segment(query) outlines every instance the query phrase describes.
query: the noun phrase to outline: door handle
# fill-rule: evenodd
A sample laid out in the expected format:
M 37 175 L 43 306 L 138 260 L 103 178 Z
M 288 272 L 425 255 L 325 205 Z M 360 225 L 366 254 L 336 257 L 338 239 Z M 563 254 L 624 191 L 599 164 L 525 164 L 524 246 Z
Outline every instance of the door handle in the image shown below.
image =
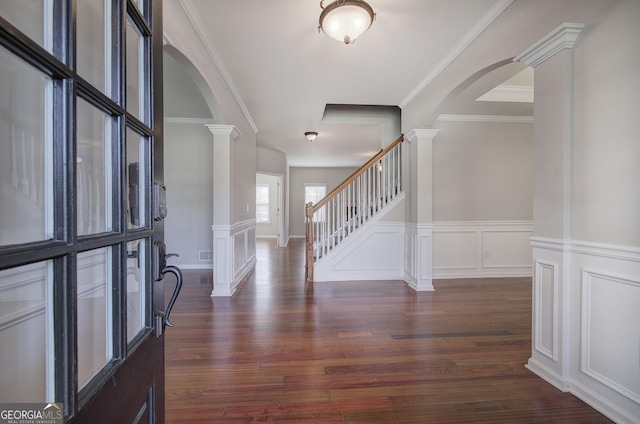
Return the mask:
M 157 263 L 155 279 L 157 281 L 163 280 L 166 274 L 173 274 L 176 278 L 176 284 L 172 295 L 165 311 L 160 311 L 155 314 L 154 319 L 154 330 L 157 337 L 159 337 L 163 334 L 165 326 L 174 327 L 174 325 L 169 319 L 172 309 L 181 290 L 183 282 L 183 278 L 181 270 L 176 265 L 167 265 L 167 258 L 180 256 L 175 253 L 166 254 L 165 246 L 162 241 L 156 241 L 155 245 L 156 259 Z
M 173 293 L 167 306 L 164 316 L 164 324 L 170 327 L 174 327 L 174 324 L 170 322 L 169 318 L 171 311 L 180 292 L 182 287 L 182 283 L 183 279 L 181 270 L 176 266 L 172 265 L 168 265 L 160 272 L 163 274 L 170 273 L 175 275 L 176 279 L 176 285 Z M 180 255 L 174 254 L 169 254 L 165 257 L 178 256 Z

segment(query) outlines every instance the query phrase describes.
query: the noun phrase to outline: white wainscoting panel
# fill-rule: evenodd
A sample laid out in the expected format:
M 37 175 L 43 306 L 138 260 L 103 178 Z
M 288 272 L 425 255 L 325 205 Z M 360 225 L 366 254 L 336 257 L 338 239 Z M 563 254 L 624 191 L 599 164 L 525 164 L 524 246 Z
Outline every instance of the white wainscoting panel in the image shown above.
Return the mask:
M 399 280 L 403 279 L 404 256 L 404 222 L 387 222 L 379 221 L 371 223 L 351 234 L 347 239 L 314 265 L 314 282 L 329 281 L 378 280 L 394 279 Z
M 384 221 L 384 217 L 396 210 L 404 207 L 404 193 L 401 193 L 390 205 L 384 208 L 351 234 L 328 254 L 314 264 L 314 282 L 331 281 L 378 280 L 402 280 L 404 275 L 405 222 Z
M 404 247 L 405 251 L 404 276 L 404 281 L 408 283 L 412 287 L 416 287 L 417 278 L 416 259 L 416 247 L 417 229 L 415 224 L 406 224 L 405 229 L 405 243 Z
M 525 367 L 563 391 L 570 392 L 604 414 L 615 422 L 640 424 L 640 247 L 610 245 L 588 242 L 531 237 L 535 267 L 533 337 L 532 356 Z
M 533 318 L 535 322 L 533 328 L 533 348 L 554 361 L 558 359 L 557 351 L 559 326 L 558 317 L 559 287 L 559 280 L 558 275 L 559 264 L 541 260 L 535 260 L 534 265 L 533 300 Z
M 532 276 L 532 253 L 529 241 L 532 231 L 532 221 L 475 221 L 461 222 L 434 222 L 433 227 L 433 278 L 467 278 Z
M 503 269 L 514 268 L 530 268 L 532 261 L 532 252 L 529 240 L 532 233 L 531 229 L 523 230 L 485 230 L 481 231 L 482 255 L 482 268 L 499 268 Z
M 231 236 L 231 227 L 222 225 L 212 225 L 213 235 L 213 288 L 211 296 L 230 296 L 233 294 L 231 290 L 232 274 L 232 263 L 231 259 L 232 255 Z
M 243 232 L 232 235 L 233 255 L 234 261 L 233 259 L 234 266 L 233 270 L 234 275 L 239 272 L 245 262 L 246 258 L 246 232 Z
M 581 371 L 619 393 L 640 404 L 640 280 L 586 268 L 582 270 L 582 347 Z
M 533 287 L 533 304 L 532 355 L 528 362 L 526 367 L 562 391 L 570 391 L 569 366 L 563 360 L 565 353 L 570 351 L 570 343 L 566 333 L 563 329 L 569 319 L 567 315 L 569 308 L 565 303 L 568 297 L 568 292 L 566 270 L 564 266 L 566 259 L 563 242 L 559 240 L 531 237 L 531 243 L 534 266 Z
M 240 281 L 245 277 L 255 264 L 256 260 L 255 253 L 255 220 L 249 220 L 229 226 L 217 225 L 211 226 L 214 234 L 213 247 L 213 261 L 214 285 L 211 296 L 232 296 L 235 292 Z
M 417 238 L 416 243 L 417 247 L 416 251 L 417 263 L 417 279 L 415 287 L 411 286 L 418 291 L 434 291 L 433 282 L 433 229 L 432 225 L 426 224 L 421 224 L 417 226 Z
M 432 276 L 432 260 L 433 226 L 430 224 L 419 224 L 407 223 L 405 226 L 405 248 L 404 281 L 413 289 L 417 291 L 434 291 Z
M 349 257 L 340 257 L 335 263 L 334 270 L 347 272 L 355 270 L 359 272 L 365 271 L 372 272 L 377 275 L 390 271 L 394 272 L 401 268 L 402 262 L 402 256 L 398 254 L 402 249 L 402 239 L 396 225 L 387 225 L 380 223 L 365 239 L 364 246 L 357 250 L 363 254 L 354 254 Z M 366 249 L 369 244 L 380 247 L 376 249 Z

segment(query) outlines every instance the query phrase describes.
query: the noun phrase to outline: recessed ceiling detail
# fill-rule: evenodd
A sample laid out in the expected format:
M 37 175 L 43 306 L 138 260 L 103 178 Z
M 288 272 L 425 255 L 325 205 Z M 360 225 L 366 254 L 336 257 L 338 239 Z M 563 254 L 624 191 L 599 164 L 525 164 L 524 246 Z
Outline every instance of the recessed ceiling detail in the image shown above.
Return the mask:
M 515 75 L 476 99 L 478 101 L 501 102 L 510 102 L 533 103 L 534 99 L 533 72 L 533 68 L 529 67 Z
M 534 96 L 533 87 L 521 86 L 500 85 L 496 87 L 477 99 L 477 101 L 509 102 L 534 103 Z

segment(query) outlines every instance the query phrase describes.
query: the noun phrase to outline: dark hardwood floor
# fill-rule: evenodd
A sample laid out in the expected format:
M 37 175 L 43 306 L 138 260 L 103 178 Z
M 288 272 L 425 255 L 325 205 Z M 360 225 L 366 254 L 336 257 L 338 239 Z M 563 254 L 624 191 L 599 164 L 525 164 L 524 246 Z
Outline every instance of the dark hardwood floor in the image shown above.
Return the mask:
M 435 281 L 436 292 L 415 292 L 402 281 L 374 281 L 304 284 L 303 240 L 293 239 L 288 248 L 274 248 L 274 240 L 258 240 L 257 265 L 232 298 L 211 298 L 212 272 L 186 271 L 183 291 L 172 312 L 174 327 L 166 330 L 166 415 L 168 423 L 242 423 L 268 421 L 299 423 L 603 423 L 612 422 L 570 394 L 562 393 L 523 367 L 531 353 L 531 278 L 521 278 Z

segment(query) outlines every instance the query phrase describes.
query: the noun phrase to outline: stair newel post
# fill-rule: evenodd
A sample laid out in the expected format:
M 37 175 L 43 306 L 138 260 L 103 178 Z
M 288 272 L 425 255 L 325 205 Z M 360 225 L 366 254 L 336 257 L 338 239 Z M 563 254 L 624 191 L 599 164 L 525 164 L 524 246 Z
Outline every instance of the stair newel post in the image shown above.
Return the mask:
M 313 236 L 314 238 L 313 229 L 313 204 L 314 203 L 310 202 L 305 205 L 306 229 L 306 238 L 305 249 L 306 253 L 305 270 L 305 282 L 313 282 L 313 265 L 314 261 L 313 254 Z

